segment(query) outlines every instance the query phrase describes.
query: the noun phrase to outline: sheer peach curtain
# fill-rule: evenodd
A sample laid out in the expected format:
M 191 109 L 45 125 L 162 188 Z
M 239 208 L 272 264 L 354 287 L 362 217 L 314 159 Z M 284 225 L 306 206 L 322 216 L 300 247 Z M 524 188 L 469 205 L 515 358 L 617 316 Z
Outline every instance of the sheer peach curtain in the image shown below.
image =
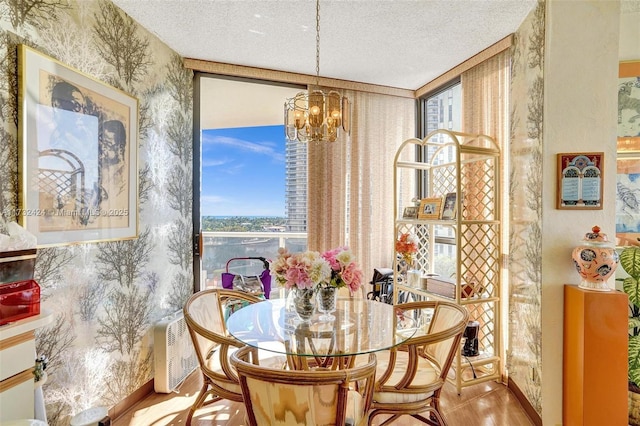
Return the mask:
M 508 49 L 469 69 L 461 74 L 461 79 L 463 98 L 463 132 L 485 134 L 493 137 L 503 152 L 508 142 L 508 128 L 506 124 L 509 116 L 509 104 L 510 54 Z
M 363 294 L 370 290 L 368 283 L 375 267 L 391 267 L 394 253 L 393 246 L 393 161 L 396 149 L 405 140 L 416 135 L 416 101 L 412 99 L 353 91 L 344 91 L 352 105 L 351 136 L 342 135 L 334 144 L 310 144 L 308 152 L 308 246 L 310 250 L 322 251 L 347 244 L 356 256 L 364 272 Z
M 500 184 L 503 189 L 500 195 L 502 199 L 502 206 L 508 206 L 508 186 L 506 169 L 509 139 L 509 98 L 511 62 L 511 54 L 509 48 L 482 62 L 461 74 L 463 112 L 462 117 L 464 132 L 474 134 L 485 134 L 494 138 L 501 151 L 501 166 L 502 174 Z M 504 227 L 508 222 L 508 212 L 506 208 L 498 211 Z M 508 243 L 507 232 L 503 232 L 502 246 L 504 251 L 508 249 Z M 468 188 L 469 193 L 473 192 L 473 188 Z
M 509 105 L 510 65 L 511 55 L 509 49 L 501 52 L 461 74 L 461 78 L 463 97 L 463 131 L 467 133 L 485 134 L 494 138 L 502 154 L 500 159 L 502 174 L 500 178 L 500 185 L 502 189 L 498 195 L 501 199 L 501 206 L 508 206 L 508 186 L 506 169 L 509 140 Z M 502 267 L 500 280 L 501 286 L 497 295 L 502 298 L 503 304 L 498 303 L 495 310 L 478 311 L 474 314 L 488 325 L 493 324 L 495 334 L 493 338 L 500 355 L 504 361 L 506 354 L 505 349 L 508 345 L 507 337 L 503 330 L 508 329 L 504 315 L 500 314 L 501 306 L 507 306 L 508 296 L 508 271 Z M 509 220 L 508 209 L 498 209 L 497 213 L 502 222 L 501 257 L 506 255 L 509 251 L 508 238 L 508 226 Z M 473 197 L 475 188 L 468 188 L 468 194 Z M 467 240 L 471 242 L 476 235 L 467 235 Z M 467 270 L 473 273 L 474 265 Z M 499 325 L 504 322 L 504 328 Z M 480 198 L 481 194 L 475 197 Z

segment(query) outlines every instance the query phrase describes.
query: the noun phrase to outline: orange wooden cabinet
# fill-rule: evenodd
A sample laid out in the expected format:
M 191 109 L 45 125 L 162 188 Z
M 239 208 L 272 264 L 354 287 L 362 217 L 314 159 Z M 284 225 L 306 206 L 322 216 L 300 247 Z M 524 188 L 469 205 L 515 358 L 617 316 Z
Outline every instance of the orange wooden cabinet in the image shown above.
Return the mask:
M 605 292 L 582 289 L 575 285 L 565 285 L 564 290 L 563 388 L 563 426 L 628 425 L 628 381 L 627 377 L 628 313 L 628 295 L 618 291 Z

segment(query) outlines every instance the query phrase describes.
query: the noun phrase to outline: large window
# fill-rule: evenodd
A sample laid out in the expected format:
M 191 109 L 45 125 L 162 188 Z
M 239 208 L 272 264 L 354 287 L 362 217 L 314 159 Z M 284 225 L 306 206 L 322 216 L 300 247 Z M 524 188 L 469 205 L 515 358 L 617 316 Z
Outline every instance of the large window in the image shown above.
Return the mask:
M 423 133 L 422 138 L 435 129 L 444 129 L 452 131 L 461 131 L 462 121 L 462 102 L 461 83 L 458 81 L 453 84 L 427 95 L 421 99 L 421 114 Z
M 288 141 L 285 136 L 283 121 L 283 106 L 286 98 L 293 97 L 301 88 L 279 86 L 262 82 L 199 76 L 200 139 L 200 192 L 196 196 L 199 201 L 199 217 L 202 241 L 200 288 L 219 286 L 221 282 L 220 276 L 230 259 L 244 257 L 276 258 L 278 247 L 284 246 L 296 251 L 306 248 L 306 169 L 306 145 Z M 258 273 L 263 266 L 258 262 L 234 262 L 229 264 L 230 271 L 246 274 Z
M 420 99 L 422 137 L 437 129 L 444 129 L 452 131 L 462 131 L 462 89 L 460 81 L 456 81 L 427 95 Z M 444 276 L 448 276 L 455 271 L 455 264 L 450 259 L 455 259 L 456 251 L 455 245 L 438 242 L 434 246 L 436 259 L 435 264 L 441 268 L 437 272 Z M 454 237 L 452 227 L 439 226 L 437 230 L 439 241 L 445 241 Z M 452 148 L 440 153 L 442 162 L 454 162 L 454 152 Z M 421 198 L 427 196 L 428 189 L 423 186 Z

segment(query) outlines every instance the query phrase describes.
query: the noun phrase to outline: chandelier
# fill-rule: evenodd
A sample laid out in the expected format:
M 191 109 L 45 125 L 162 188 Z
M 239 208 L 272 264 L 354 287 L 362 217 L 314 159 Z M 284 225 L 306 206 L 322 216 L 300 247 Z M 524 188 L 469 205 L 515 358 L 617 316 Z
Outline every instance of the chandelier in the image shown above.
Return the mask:
M 341 127 L 345 132 L 349 133 L 349 102 L 347 98 L 342 96 L 336 90 L 325 93 L 318 87 L 306 92 L 300 92 L 296 96 L 285 101 L 285 117 L 284 115 L 286 137 L 290 140 L 296 140 L 300 142 L 335 142 Z M 316 0 L 316 86 L 319 86 L 320 54 L 320 7 L 319 0 Z

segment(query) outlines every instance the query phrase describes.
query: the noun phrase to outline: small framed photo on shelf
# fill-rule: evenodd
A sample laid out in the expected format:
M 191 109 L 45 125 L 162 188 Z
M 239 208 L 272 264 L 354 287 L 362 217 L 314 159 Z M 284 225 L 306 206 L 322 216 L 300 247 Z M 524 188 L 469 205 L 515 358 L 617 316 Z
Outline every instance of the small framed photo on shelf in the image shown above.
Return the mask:
M 432 197 L 430 198 L 425 198 L 421 200 L 418 212 L 418 219 L 440 219 L 440 214 L 442 202 L 442 197 Z
M 417 206 L 409 206 L 404 208 L 402 217 L 405 219 L 415 219 L 417 218 L 418 208 Z
M 442 212 L 441 219 L 446 220 L 451 220 L 456 218 L 457 208 L 457 195 L 454 191 L 446 194 L 444 198 L 444 204 Z

